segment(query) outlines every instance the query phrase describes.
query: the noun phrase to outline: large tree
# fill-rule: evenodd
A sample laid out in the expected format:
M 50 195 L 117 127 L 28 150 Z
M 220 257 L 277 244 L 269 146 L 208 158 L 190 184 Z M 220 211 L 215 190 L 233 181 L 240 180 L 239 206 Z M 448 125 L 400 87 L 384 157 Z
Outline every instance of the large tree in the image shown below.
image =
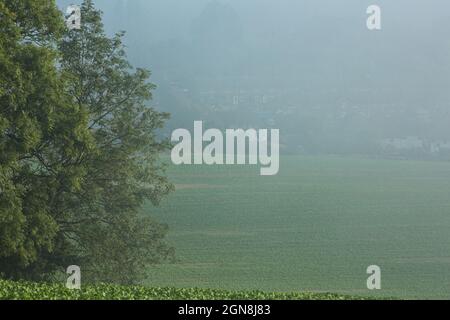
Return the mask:
M 160 141 L 156 134 L 157 129 L 162 127 L 167 116 L 147 106 L 154 85 L 148 83 L 149 72 L 141 69 L 133 70 L 127 61 L 121 39 L 122 32 L 110 39 L 104 34 L 100 12 L 95 10 L 92 1 L 84 1 L 82 8 L 82 28 L 78 30 L 66 30 L 64 36 L 50 38 L 52 30 L 61 30 L 61 15 L 57 13 L 53 1 L 34 2 L 30 0 L 28 10 L 47 7 L 45 19 L 34 14 L 19 16 L 17 1 L 1 8 L 2 16 L 11 15 L 11 24 L 2 25 L 2 31 L 17 32 L 17 40 L 10 45 L 15 48 L 25 46 L 34 52 L 44 51 L 48 56 L 44 68 L 32 59 L 26 59 L 24 64 L 17 67 L 29 81 L 30 89 L 9 79 L 1 80 L 0 151 L 2 155 L 0 211 L 0 270 L 5 276 L 35 278 L 65 269 L 68 265 L 75 264 L 81 267 L 83 280 L 131 283 L 142 278 L 148 266 L 171 256 L 172 251 L 163 240 L 168 227 L 157 223 L 141 210 L 145 202 L 156 204 L 173 188 L 164 175 L 164 169 L 157 156 L 168 148 L 168 141 Z M 42 25 L 50 16 L 55 26 L 45 25 L 38 29 L 31 29 L 29 37 L 35 37 L 28 45 L 23 32 L 34 20 Z M 34 110 L 30 121 L 24 123 L 21 117 L 28 110 Z M 17 119 L 14 123 L 4 110 L 15 110 Z M 54 44 L 58 44 L 58 61 L 52 53 Z M 16 99 L 7 90 L 22 90 Z M 11 59 L 6 47 L 0 58 Z M 1 41 L 10 42 L 11 36 L 3 36 Z M 8 61 L 2 62 L 0 68 L 8 68 Z M 37 237 L 32 246 L 28 244 L 33 237 Z M 11 77 L 17 74 L 11 66 Z M 46 48 L 44 40 L 50 42 Z M 39 69 L 29 71 L 27 67 Z
M 53 209 L 55 191 L 63 186 L 65 190 L 76 190 L 79 186 L 78 181 L 83 175 L 78 169 L 66 170 L 65 164 L 73 160 L 75 155 L 85 150 L 91 150 L 93 141 L 88 129 L 88 113 L 72 102 L 72 98 L 66 93 L 65 84 L 55 65 L 57 60 L 54 44 L 63 31 L 63 24 L 60 13 L 52 0 L 40 1 L 27 0 L 23 1 L 6 0 L 0 2 L 0 271 L 4 276 L 17 277 L 24 277 L 41 275 L 49 268 L 43 257 L 55 251 L 55 240 L 59 231 L 58 218 Z
M 95 152 L 85 153 L 76 164 L 86 168 L 86 176 L 83 181 L 81 191 L 68 196 L 67 202 L 72 201 L 71 210 L 67 210 L 63 228 L 66 235 L 74 240 L 80 250 L 79 256 L 83 258 L 80 262 L 95 280 L 112 280 L 128 283 L 140 278 L 149 264 L 157 263 L 171 255 L 172 251 L 162 240 L 166 232 L 167 227 L 152 220 L 148 214 L 141 214 L 142 205 L 147 201 L 156 204 L 173 188 L 164 175 L 164 167 L 157 157 L 170 146 L 168 140 L 159 140 L 156 134 L 157 129 L 162 128 L 168 114 L 158 112 L 147 105 L 155 86 L 148 82 L 149 71 L 141 69 L 133 70 L 127 61 L 122 40 L 122 32 L 109 39 L 105 34 L 101 20 L 101 12 L 95 9 L 92 0 L 85 0 L 81 6 L 82 20 L 82 29 L 69 31 L 60 44 L 61 60 L 61 70 L 70 84 L 68 89 L 76 104 L 87 111 L 89 115 L 89 129 L 95 140 Z

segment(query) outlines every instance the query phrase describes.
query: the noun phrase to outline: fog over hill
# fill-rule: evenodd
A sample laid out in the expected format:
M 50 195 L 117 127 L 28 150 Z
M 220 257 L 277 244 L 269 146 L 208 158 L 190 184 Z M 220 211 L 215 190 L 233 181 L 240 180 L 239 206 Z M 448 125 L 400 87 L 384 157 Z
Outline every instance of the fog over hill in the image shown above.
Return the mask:
M 191 128 L 194 120 L 204 120 L 208 127 L 230 128 L 267 127 L 279 128 L 284 152 L 321 153 L 356 153 L 419 157 L 450 158 L 450 37 L 450 3 L 445 0 L 379 0 L 375 2 L 382 9 L 382 30 L 372 32 L 366 28 L 367 7 L 375 1 L 356 0 L 96 0 L 95 4 L 105 12 L 105 29 L 110 33 L 125 29 L 129 56 L 134 66 L 152 69 L 154 83 L 158 85 L 153 103 L 158 109 L 172 112 L 172 118 L 166 133 L 177 127 Z M 71 3 L 78 4 L 81 0 L 57 1 L 61 9 Z

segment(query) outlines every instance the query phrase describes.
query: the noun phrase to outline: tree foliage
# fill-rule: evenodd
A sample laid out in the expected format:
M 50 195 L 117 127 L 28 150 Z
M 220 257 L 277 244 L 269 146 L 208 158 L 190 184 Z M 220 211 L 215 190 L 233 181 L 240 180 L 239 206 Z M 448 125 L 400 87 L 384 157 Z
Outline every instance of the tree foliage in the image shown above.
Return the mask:
M 162 241 L 168 228 L 157 223 L 140 211 L 146 200 L 155 204 L 173 188 L 164 175 L 164 169 L 157 156 L 168 147 L 168 142 L 159 140 L 155 132 L 162 127 L 167 115 L 156 111 L 146 105 L 155 86 L 147 82 L 150 72 L 141 69 L 133 70 L 127 61 L 121 39 L 123 32 L 110 39 L 104 34 L 100 12 L 95 9 L 91 0 L 85 1 L 82 6 L 83 25 L 81 30 L 65 30 L 61 16 L 53 1 L 3 1 L 0 5 L 0 239 L 0 272 L 6 277 L 35 279 L 54 274 L 72 264 L 80 265 L 84 279 L 128 283 L 140 280 L 149 264 L 157 263 L 171 255 L 173 251 Z

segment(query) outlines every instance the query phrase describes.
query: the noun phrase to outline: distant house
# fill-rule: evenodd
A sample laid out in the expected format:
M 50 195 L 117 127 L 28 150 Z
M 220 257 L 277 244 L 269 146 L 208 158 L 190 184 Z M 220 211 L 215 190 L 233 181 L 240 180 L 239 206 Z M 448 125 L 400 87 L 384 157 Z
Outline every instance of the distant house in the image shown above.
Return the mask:
M 390 138 L 381 140 L 380 143 L 381 147 L 385 149 L 395 149 L 404 150 L 419 149 L 423 149 L 424 147 L 424 141 L 421 139 L 417 137 L 411 136 L 404 138 Z
M 445 154 L 450 154 L 450 141 L 431 141 L 423 139 L 414 136 L 410 136 L 405 138 L 394 138 L 384 139 L 380 141 L 380 146 L 386 151 L 395 151 L 396 153 L 409 152 L 411 151 L 416 152 L 421 152 L 421 153 L 437 155 L 447 153 Z

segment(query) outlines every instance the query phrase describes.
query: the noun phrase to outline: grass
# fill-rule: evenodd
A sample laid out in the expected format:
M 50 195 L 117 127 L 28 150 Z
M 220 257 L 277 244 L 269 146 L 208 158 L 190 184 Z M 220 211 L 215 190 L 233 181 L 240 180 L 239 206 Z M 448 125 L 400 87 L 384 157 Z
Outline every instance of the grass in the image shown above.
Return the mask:
M 80 291 L 68 291 L 63 285 L 0 281 L 0 298 L 17 299 L 345 299 L 398 297 L 403 298 L 449 298 L 450 291 L 450 163 L 352 158 L 282 156 L 279 176 L 261 178 L 258 166 L 190 166 L 170 167 L 169 174 L 177 186 L 177 190 L 157 208 L 147 208 L 160 221 L 167 222 L 171 228 L 169 240 L 177 250 L 178 262 L 152 268 L 145 287 L 125 287 L 110 285 L 86 286 Z M 382 290 L 371 291 L 366 288 L 366 267 L 373 264 L 381 266 Z
M 310 293 L 273 293 L 257 291 L 234 291 L 188 288 L 190 289 L 170 288 L 152 288 L 140 286 L 123 286 L 104 284 L 83 286 L 81 290 L 70 290 L 65 288 L 63 284 L 58 284 L 23 282 L 17 282 L 0 280 L 0 300 L 111 300 L 269 300 L 345 300 L 362 299 L 364 298 L 325 293 L 318 294 Z
M 152 268 L 146 285 L 152 286 L 220 288 L 228 290 L 257 290 L 287 292 L 335 292 L 348 295 L 375 296 L 395 296 L 403 298 L 449 298 L 450 292 L 450 163 L 329 157 L 282 156 L 280 174 L 272 177 L 261 177 L 257 166 L 172 166 L 168 173 L 179 188 L 158 208 L 147 208 L 158 220 L 169 223 L 171 230 L 169 240 L 177 249 L 178 263 Z M 373 264 L 380 265 L 382 274 L 382 291 L 369 291 L 366 287 L 366 268 Z

